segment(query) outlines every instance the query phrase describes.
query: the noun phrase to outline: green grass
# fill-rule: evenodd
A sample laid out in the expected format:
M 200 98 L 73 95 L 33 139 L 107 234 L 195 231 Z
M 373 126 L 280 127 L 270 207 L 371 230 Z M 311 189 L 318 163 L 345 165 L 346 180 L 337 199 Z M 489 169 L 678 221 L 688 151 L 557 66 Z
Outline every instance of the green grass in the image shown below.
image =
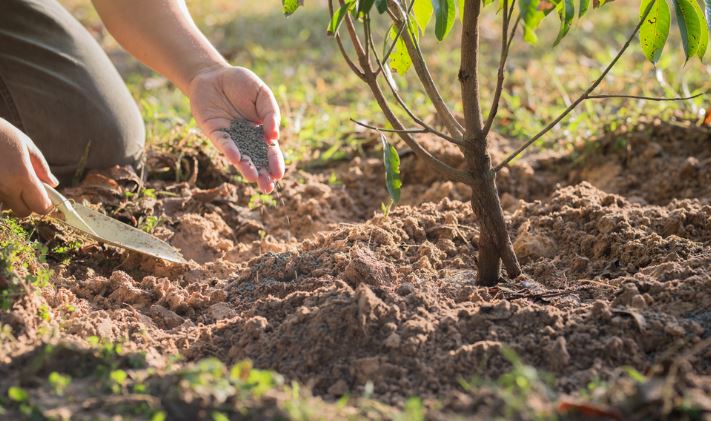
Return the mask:
M 45 266 L 45 259 L 48 248 L 41 243 L 30 239 L 30 233 L 15 219 L 2 212 L 0 216 L 0 270 L 1 287 L 0 294 L 0 310 L 9 311 L 18 299 L 29 292 L 46 287 L 49 282 L 52 272 Z M 46 319 L 46 315 L 43 315 L 42 319 Z
M 313 396 L 296 382 L 286 383 L 278 373 L 254 368 L 249 360 L 228 366 L 216 359 L 210 358 L 191 363 L 172 364 L 164 368 L 154 368 L 147 365 L 144 353 L 125 352 L 120 344 L 102 343 L 96 338 L 91 338 L 89 347 L 64 344 L 39 346 L 20 362 L 14 362 L 13 373 L 22 372 L 22 376 L 9 386 L 0 385 L 0 415 L 19 415 L 36 420 L 63 419 L 57 409 L 64 405 L 74 408 L 72 419 L 95 419 L 97 415 L 127 419 L 153 420 L 182 418 L 205 419 L 206 414 L 214 420 L 243 418 L 254 419 L 327 420 L 334 419 L 362 420 L 367 419 L 395 419 L 403 421 L 422 421 L 425 410 L 418 399 L 410 399 L 401 411 L 366 398 L 346 397 L 340 402 L 326 402 Z M 102 402 L 101 406 L 92 409 L 96 402 Z

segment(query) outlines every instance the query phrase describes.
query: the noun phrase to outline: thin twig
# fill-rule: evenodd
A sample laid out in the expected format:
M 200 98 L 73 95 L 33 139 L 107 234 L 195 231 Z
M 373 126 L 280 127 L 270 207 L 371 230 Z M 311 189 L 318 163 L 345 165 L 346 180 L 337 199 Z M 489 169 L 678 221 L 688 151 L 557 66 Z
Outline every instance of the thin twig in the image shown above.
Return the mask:
M 605 99 L 612 98 L 631 99 L 635 99 L 651 101 L 681 101 L 693 99 L 702 96 L 706 94 L 706 92 L 702 92 L 691 96 L 681 97 L 661 97 L 643 96 L 620 94 L 608 94 L 592 95 L 588 95 L 586 99 Z
M 512 0 L 509 8 L 508 13 L 509 19 L 513 16 L 513 12 L 515 5 L 515 0 Z
M 543 292 L 536 293 L 522 290 L 518 291 L 509 289 L 501 286 L 496 287 L 503 292 L 507 293 L 511 296 L 506 297 L 511 300 L 520 299 L 540 299 L 557 297 L 563 295 L 571 295 L 592 288 L 588 286 L 583 286 L 567 289 Z
M 371 29 L 369 24 L 364 24 L 363 26 L 364 36 L 365 40 L 368 40 L 371 36 L 370 35 L 370 29 Z M 366 41 L 365 44 L 365 54 L 368 58 L 369 60 L 370 54 L 370 47 L 368 42 Z M 366 16 L 366 21 L 369 20 L 369 16 Z
M 494 168 L 494 171 L 498 171 L 529 147 L 537 140 L 550 131 L 583 101 L 589 98 L 590 94 L 597 88 L 611 70 L 627 49 L 637 34 L 640 28 L 649 14 L 653 6 L 657 0 L 652 0 L 647 7 L 635 29 L 628 38 L 623 46 L 597 79 L 569 106 L 563 112 L 544 128 L 511 154 Z
M 336 38 L 337 44 L 342 55 L 351 69 L 351 71 L 355 73 L 361 80 L 364 80 L 364 72 L 360 69 L 357 66 L 351 59 L 348 55 L 342 43 L 340 35 L 336 34 Z
M 374 126 L 351 118 L 351 121 L 357 125 L 366 128 L 380 132 L 395 133 L 410 133 L 412 134 L 425 133 L 429 132 L 425 128 L 397 129 L 390 129 Z
M 396 35 L 386 53 L 383 58 L 383 62 L 386 63 L 393 51 L 395 46 L 396 45 L 398 40 L 401 36 L 404 29 L 406 25 L 403 23 L 400 27 Z
M 507 52 L 510 51 L 510 48 L 515 35 L 521 21 L 521 16 L 522 15 L 518 14 L 513 26 L 511 27 L 511 31 L 508 39 L 507 46 Z
M 371 68 L 369 60 L 369 55 L 366 57 L 365 52 L 356 31 L 355 26 L 351 18 L 350 14 L 346 14 L 345 19 L 346 24 L 350 38 L 355 48 L 356 54 L 359 59 L 360 64 L 364 72 L 368 72 L 371 71 Z M 342 7 L 343 3 L 344 5 L 344 0 L 338 0 Z
M 509 9 L 509 0 L 503 0 L 503 18 L 502 23 L 501 46 L 500 59 L 498 69 L 496 86 L 494 95 L 488 115 L 481 133 L 482 137 L 486 137 L 490 131 L 497 113 L 505 79 L 505 68 L 509 50 L 508 51 L 509 41 L 509 27 L 511 19 L 510 13 L 508 12 L 514 8 Z M 512 0 L 511 2 L 512 6 L 516 0 Z

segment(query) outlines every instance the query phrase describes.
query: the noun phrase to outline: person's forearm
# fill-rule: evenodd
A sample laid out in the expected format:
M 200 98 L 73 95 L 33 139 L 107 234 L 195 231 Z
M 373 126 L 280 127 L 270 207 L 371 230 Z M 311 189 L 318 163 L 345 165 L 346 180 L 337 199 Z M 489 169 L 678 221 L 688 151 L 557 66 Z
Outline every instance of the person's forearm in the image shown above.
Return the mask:
M 206 69 L 226 64 L 225 60 L 200 31 L 194 23 L 183 0 L 92 0 L 108 30 L 125 49 L 145 64 L 165 76 L 178 86 L 183 92 L 187 92 L 189 84 L 196 74 Z

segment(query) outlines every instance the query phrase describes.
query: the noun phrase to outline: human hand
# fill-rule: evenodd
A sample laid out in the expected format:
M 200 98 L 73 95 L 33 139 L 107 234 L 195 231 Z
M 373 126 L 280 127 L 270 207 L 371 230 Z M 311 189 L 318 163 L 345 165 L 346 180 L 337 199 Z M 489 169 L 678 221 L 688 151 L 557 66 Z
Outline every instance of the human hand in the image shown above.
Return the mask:
M 225 65 L 218 65 L 199 72 L 191 81 L 188 90 L 192 111 L 198 125 L 212 142 L 249 182 L 256 182 L 262 192 L 269 193 L 274 189 L 274 183 L 284 177 L 285 168 L 284 159 L 278 144 L 280 115 L 279 109 L 273 94 L 267 85 L 252 72 L 244 68 Z M 243 119 L 263 125 L 268 150 L 269 170 L 258 170 L 248 156 L 242 154 L 227 133 L 222 130 L 229 128 L 234 119 Z
M 33 212 L 45 214 L 51 210 L 52 204 L 46 192 L 42 182 L 49 184 L 56 188 L 59 183 L 52 173 L 45 159 L 40 151 L 28 136 L 4 119 L 0 118 L 0 204 L 9 207 L 17 217 L 25 217 Z

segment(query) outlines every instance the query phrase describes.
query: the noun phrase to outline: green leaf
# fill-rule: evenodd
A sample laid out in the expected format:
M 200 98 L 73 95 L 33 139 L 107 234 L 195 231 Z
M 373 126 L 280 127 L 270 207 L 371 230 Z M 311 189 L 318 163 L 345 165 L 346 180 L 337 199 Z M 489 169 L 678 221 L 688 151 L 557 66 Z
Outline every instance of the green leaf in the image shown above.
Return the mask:
M 432 4 L 434 8 L 435 16 L 435 33 L 438 40 L 442 41 L 449 33 L 453 27 L 456 16 L 456 8 L 454 0 L 432 0 Z
M 640 28 L 640 44 L 645 55 L 648 60 L 656 64 L 660 58 L 668 37 L 670 26 L 670 12 L 666 0 L 643 0 L 640 6 L 640 18 L 644 15 L 651 2 L 655 2 L 645 20 Z
M 385 202 L 381 202 L 381 210 L 385 218 L 389 217 L 388 216 L 393 203 L 391 199 L 386 206 Z
M 691 3 L 697 0 L 673 0 L 678 25 L 687 61 L 692 57 L 694 57 L 698 51 L 701 37 L 701 23 L 696 10 Z
M 124 370 L 118 369 L 110 372 L 110 379 L 117 384 L 121 385 L 125 384 L 125 383 L 127 379 L 127 374 Z
M 387 2 L 387 0 L 376 0 L 376 7 L 379 13 L 382 14 L 386 12 L 388 7 Z
M 17 402 L 23 402 L 27 401 L 28 397 L 28 395 L 26 391 L 19 387 L 13 386 L 8 389 L 8 396 L 12 401 Z
M 523 36 L 525 41 L 531 44 L 536 44 L 538 40 L 535 31 L 543 18 L 545 16 L 543 12 L 539 10 L 539 6 L 540 0 L 520 0 L 519 5 L 520 13 L 523 25 Z
M 417 397 L 410 397 L 405 403 L 404 408 L 404 419 L 415 421 L 423 421 L 426 419 L 424 406 L 421 399 Z
M 431 0 L 414 0 L 413 8 L 413 12 L 414 18 L 422 33 L 424 33 L 426 26 L 430 23 L 433 12 L 433 8 Z
M 303 5 L 303 0 L 282 0 L 283 10 L 284 14 L 288 16 L 294 13 L 299 7 Z
M 640 384 L 644 383 L 647 381 L 647 377 L 643 374 L 633 367 L 629 366 L 624 366 L 623 368 L 630 378 L 631 378 Z
M 163 411 L 157 411 L 159 412 L 154 413 L 152 417 L 151 416 L 151 421 L 165 421 L 166 419 L 166 413 Z
M 561 26 L 557 37 L 553 45 L 556 46 L 565 36 L 569 32 L 573 19 L 575 15 L 575 11 L 574 7 L 573 0 L 564 0 L 559 6 L 559 14 L 561 21 Z
M 355 4 L 355 0 L 348 0 L 334 13 L 329 24 L 326 31 L 330 34 L 336 34 L 342 22 L 344 17 L 348 14 L 348 12 L 354 8 Z
M 384 134 L 380 132 L 383 151 L 383 157 L 386 173 L 386 186 L 393 203 L 399 202 L 400 198 L 400 192 L 402 184 L 400 176 L 400 159 L 397 151 L 393 146 L 389 144 Z
M 458 0 L 458 10 L 460 22 L 463 22 L 464 18 L 464 14 L 465 0 Z M 711 1 L 711 0 L 707 0 L 710 1 Z
M 391 70 L 402 75 L 406 73 L 412 65 L 412 61 L 404 41 L 402 35 L 398 37 L 398 28 L 392 24 L 386 38 L 385 49 L 389 48 L 390 43 L 397 38 L 395 45 L 389 57 L 389 65 Z M 408 20 L 410 27 L 410 31 L 415 40 L 417 37 L 417 24 L 412 20 Z
M 590 6 L 590 0 L 580 0 L 579 7 L 579 17 L 583 17 L 588 10 Z
M 212 417 L 213 421 L 230 421 L 229 417 L 226 415 L 222 413 L 217 411 L 213 411 L 212 413 Z
M 692 0 L 691 3 L 695 10 L 700 24 L 700 36 L 698 49 L 695 56 L 702 60 L 707 49 L 709 41 L 709 33 L 708 24 L 703 11 L 700 6 L 696 0 Z

